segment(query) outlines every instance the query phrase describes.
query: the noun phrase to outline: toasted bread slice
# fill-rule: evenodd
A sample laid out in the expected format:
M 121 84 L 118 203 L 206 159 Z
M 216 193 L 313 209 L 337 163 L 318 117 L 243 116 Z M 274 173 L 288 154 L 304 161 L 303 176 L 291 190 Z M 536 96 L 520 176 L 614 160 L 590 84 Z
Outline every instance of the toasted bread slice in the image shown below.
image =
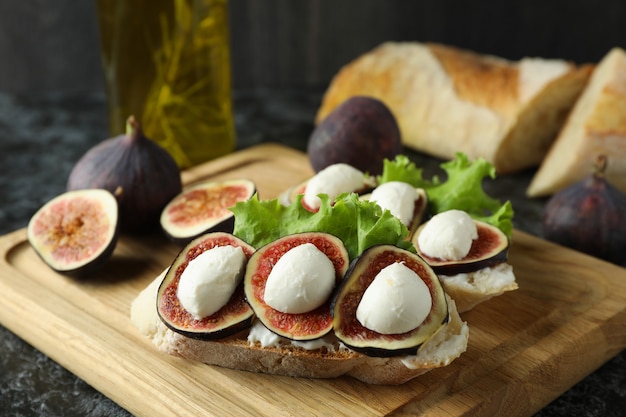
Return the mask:
M 507 263 L 501 263 L 493 267 L 489 267 L 470 273 L 463 273 L 451 276 L 440 276 L 444 289 L 449 296 L 455 300 L 458 311 L 461 313 L 468 311 L 480 304 L 494 297 L 502 295 L 506 292 L 518 289 L 518 285 L 511 265 Z
M 600 155 L 608 156 L 608 164 L 604 177 L 618 188 L 626 192 L 626 51 L 617 47 L 609 51 L 597 65 L 589 82 L 569 116 L 567 121 L 532 180 L 527 190 L 527 196 L 537 197 L 550 195 L 588 176 L 592 171 L 596 158 Z
M 516 172 L 540 163 L 573 105 L 584 87 L 591 71 L 591 66 L 578 67 L 567 61 L 535 58 L 525 58 L 516 62 L 438 44 L 410 42 L 402 43 L 387 42 L 344 66 L 332 80 L 324 96 L 316 117 L 318 123 L 336 107 L 351 96 L 364 94 L 384 101 L 397 119 L 404 144 L 419 151 L 444 159 L 452 159 L 457 152 L 464 152 L 472 159 L 481 157 L 492 163 L 499 173 Z
M 422 346 L 416 355 L 388 358 L 369 357 L 346 348 L 335 339 L 331 338 L 316 348 L 309 350 L 282 339 L 270 346 L 263 346 L 257 341 L 249 341 L 247 332 L 218 341 L 204 341 L 188 338 L 167 328 L 161 321 L 156 310 L 156 293 L 165 274 L 161 274 L 134 299 L 131 306 L 131 321 L 137 329 L 151 340 L 158 350 L 169 354 L 204 363 L 245 371 L 300 377 L 319 378 L 331 378 L 348 375 L 367 383 L 393 385 L 402 384 L 432 369 L 448 365 L 466 350 L 469 336 L 468 324 L 461 320 L 453 300 L 448 299 L 450 311 L 450 320 Z

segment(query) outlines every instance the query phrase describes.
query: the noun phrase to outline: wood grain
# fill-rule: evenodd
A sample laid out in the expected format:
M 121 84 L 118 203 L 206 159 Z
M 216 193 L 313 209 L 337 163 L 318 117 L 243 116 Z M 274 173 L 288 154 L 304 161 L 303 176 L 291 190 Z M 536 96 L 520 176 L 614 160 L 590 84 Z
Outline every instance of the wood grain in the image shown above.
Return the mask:
M 88 280 L 76 280 L 52 272 L 29 247 L 23 229 L 0 237 L 0 322 L 8 328 L 134 414 L 149 416 L 240 415 L 244 416 L 333 415 L 377 416 L 381 415 L 486 416 L 490 415 L 529 416 L 626 347 L 626 270 L 517 231 L 509 255 L 521 288 L 476 307 L 462 317 L 471 325 L 468 351 L 446 368 L 440 368 L 398 387 L 370 386 L 348 378 L 316 380 L 256 374 L 193 363 L 159 353 L 129 322 L 130 301 L 173 259 L 179 249 L 159 234 L 138 238 L 122 237 L 112 258 L 98 274 Z M 312 174 L 305 154 L 277 145 L 265 144 L 203 165 L 182 174 L 186 185 L 206 179 L 249 177 L 256 181 L 261 198 L 271 198 Z

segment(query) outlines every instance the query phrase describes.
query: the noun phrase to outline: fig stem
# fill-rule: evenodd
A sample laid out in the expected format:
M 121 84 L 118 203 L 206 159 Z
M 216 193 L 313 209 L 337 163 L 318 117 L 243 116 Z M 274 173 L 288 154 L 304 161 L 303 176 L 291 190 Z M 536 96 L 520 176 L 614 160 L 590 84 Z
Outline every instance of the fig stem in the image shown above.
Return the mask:
M 130 115 L 127 119 L 126 126 L 126 135 L 132 143 L 139 140 L 143 137 L 143 132 L 142 132 L 140 124 L 134 115 Z
M 138 136 L 141 130 L 141 126 L 140 128 L 139 123 L 137 120 L 134 115 L 130 115 L 126 121 L 126 135 L 129 136 Z
M 603 177 L 608 163 L 608 160 L 606 156 L 601 154 L 597 156 L 596 161 L 594 165 L 594 175 L 597 177 Z

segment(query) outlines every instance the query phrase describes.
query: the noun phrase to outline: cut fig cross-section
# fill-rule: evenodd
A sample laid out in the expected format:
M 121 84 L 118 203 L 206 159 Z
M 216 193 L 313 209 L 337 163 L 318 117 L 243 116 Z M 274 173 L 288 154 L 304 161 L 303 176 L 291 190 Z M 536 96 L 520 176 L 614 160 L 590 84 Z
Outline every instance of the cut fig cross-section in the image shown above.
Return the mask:
M 369 356 L 386 357 L 415 354 L 420 346 L 446 324 L 449 319 L 449 313 L 446 295 L 438 277 L 427 263 L 413 252 L 390 245 L 377 245 L 369 248 L 353 261 L 332 303 L 332 309 L 334 332 L 338 339 L 351 349 Z M 360 318 L 369 313 L 369 322 L 382 323 L 390 330 L 385 331 L 373 327 Z M 384 273 L 396 265 L 402 274 L 393 285 L 394 278 Z M 397 286 L 397 291 L 380 291 L 381 287 L 392 285 Z M 376 284 L 381 277 L 384 285 L 379 285 L 373 293 L 367 289 Z M 414 327 L 408 329 L 405 323 L 414 323 Z M 416 324 L 414 314 L 421 315 Z M 380 320 L 377 316 L 388 315 Z M 424 304 L 417 307 L 411 304 Z M 392 310 L 396 314 L 388 314 Z M 414 287 L 416 292 L 410 292 Z
M 341 281 L 349 266 L 348 253 L 342 241 L 334 235 L 318 232 L 305 232 L 282 237 L 258 249 L 249 260 L 244 279 L 244 287 L 247 299 L 261 323 L 271 331 L 280 336 L 294 340 L 312 340 L 320 338 L 332 331 L 332 318 L 330 312 L 332 293 Z M 266 301 L 266 289 L 273 287 L 285 290 L 280 294 L 272 294 L 272 299 L 277 303 L 289 304 L 304 293 L 308 295 L 312 293 L 319 295 L 318 288 L 321 284 L 319 257 L 310 254 L 319 253 L 330 261 L 334 283 L 329 294 L 311 310 L 294 313 L 289 311 L 289 306 L 282 308 L 274 308 Z M 288 272 L 281 277 L 283 285 L 271 285 L 269 276 L 278 269 Z M 306 244 L 306 254 L 292 258 L 293 251 L 301 249 Z M 282 265 L 283 261 L 289 257 L 289 265 Z
M 327 194 L 332 203 L 339 194 L 352 192 L 361 195 L 370 192 L 376 185 L 376 178 L 365 174 L 346 164 L 333 164 L 309 179 L 288 189 L 279 196 L 281 203 L 288 206 L 297 200 L 300 195 L 302 195 L 301 203 L 303 207 L 312 212 L 317 212 L 319 208 L 316 204 L 310 204 L 311 199 L 317 200 L 316 195 L 321 194 Z
M 247 328 L 251 325 L 254 314 L 245 299 L 242 281 L 238 283 L 224 305 L 213 313 L 199 318 L 191 312 L 184 308 L 179 297 L 179 289 L 182 275 L 192 262 L 213 249 L 220 247 L 242 248 L 246 263 L 254 251 L 254 248 L 238 238 L 228 233 L 220 232 L 213 232 L 199 237 L 188 243 L 179 254 L 169 268 L 157 292 L 157 313 L 165 325 L 172 330 L 188 337 L 203 340 L 215 340 L 235 334 Z M 201 288 L 197 291 L 204 294 L 211 294 L 212 288 Z M 220 272 L 212 270 L 212 275 Z
M 109 191 L 102 189 L 86 189 L 66 192 L 54 198 L 41 207 L 30 219 L 27 229 L 27 237 L 30 244 L 43 261 L 53 269 L 61 273 L 80 276 L 87 275 L 102 265 L 112 254 L 116 245 L 118 234 L 119 207 L 116 198 Z
M 256 187 L 253 181 L 246 179 L 235 179 L 222 181 L 205 182 L 197 184 L 184 190 L 169 202 L 163 210 L 161 216 L 161 225 L 167 236 L 175 242 L 183 245 L 195 238 L 208 232 L 223 232 L 232 233 L 234 224 L 234 214 L 230 210 L 236 203 L 250 199 L 256 192 Z
M 361 195 L 361 199 L 375 202 L 383 209 L 389 210 L 394 216 L 398 217 L 401 221 L 409 230 L 410 235 L 414 233 L 422 222 L 427 218 L 429 202 L 427 192 L 422 188 L 415 188 L 407 183 L 396 181 L 391 181 L 377 186 L 371 193 Z
M 429 256 L 423 251 L 418 242 L 420 234 L 428 223 L 426 223 L 419 227 L 413 237 L 412 241 L 418 253 L 433 269 L 438 275 L 456 275 L 456 274 L 473 272 L 487 267 L 491 267 L 507 261 L 509 245 L 509 238 L 497 227 L 482 221 L 474 220 L 476 227 L 478 237 L 472 241 L 469 253 L 461 259 L 455 260 L 450 260 Z

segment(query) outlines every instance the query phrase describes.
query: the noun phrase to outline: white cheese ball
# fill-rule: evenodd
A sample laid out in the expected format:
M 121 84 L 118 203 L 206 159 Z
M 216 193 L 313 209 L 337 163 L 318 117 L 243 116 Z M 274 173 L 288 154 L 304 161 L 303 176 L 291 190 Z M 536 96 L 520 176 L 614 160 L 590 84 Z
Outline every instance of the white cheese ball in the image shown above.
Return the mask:
M 429 288 L 415 272 L 400 262 L 396 262 L 382 269 L 376 276 L 364 293 L 356 312 L 357 320 L 365 327 L 380 334 L 398 334 L 410 331 L 418 327 L 428 316 L 432 307 L 432 298 Z
M 365 179 L 363 172 L 345 163 L 340 163 L 331 165 L 320 171 L 307 182 L 303 198 L 304 203 L 309 207 L 313 209 L 319 209 L 321 202 L 318 194 L 327 194 L 332 201 L 339 194 L 347 192 L 353 192 L 364 187 Z
M 372 193 L 369 200 L 374 202 L 383 209 L 389 210 L 391 214 L 398 218 L 407 228 L 412 222 L 415 210 L 415 203 L 419 196 L 417 189 L 409 184 L 404 182 L 396 181 L 391 181 L 380 185 L 375 188 Z
M 304 243 L 289 250 L 277 261 L 267 279 L 264 294 L 264 301 L 271 307 L 282 312 L 292 314 L 298 314 L 311 311 L 320 306 L 328 299 L 335 285 L 336 277 L 335 269 L 331 260 L 312 243 Z
M 478 233 L 476 225 L 472 218 L 465 212 L 461 210 L 448 210 L 434 216 L 426 223 L 418 237 L 418 245 L 421 251 L 428 256 L 445 260 L 459 260 L 467 256 L 471 248 L 473 241 L 478 238 Z
M 218 246 L 204 252 L 189 262 L 181 275 L 177 291 L 177 295 L 182 306 L 197 319 L 212 315 L 226 304 L 243 278 L 243 273 L 246 263 L 246 257 L 241 247 L 225 246 Z

